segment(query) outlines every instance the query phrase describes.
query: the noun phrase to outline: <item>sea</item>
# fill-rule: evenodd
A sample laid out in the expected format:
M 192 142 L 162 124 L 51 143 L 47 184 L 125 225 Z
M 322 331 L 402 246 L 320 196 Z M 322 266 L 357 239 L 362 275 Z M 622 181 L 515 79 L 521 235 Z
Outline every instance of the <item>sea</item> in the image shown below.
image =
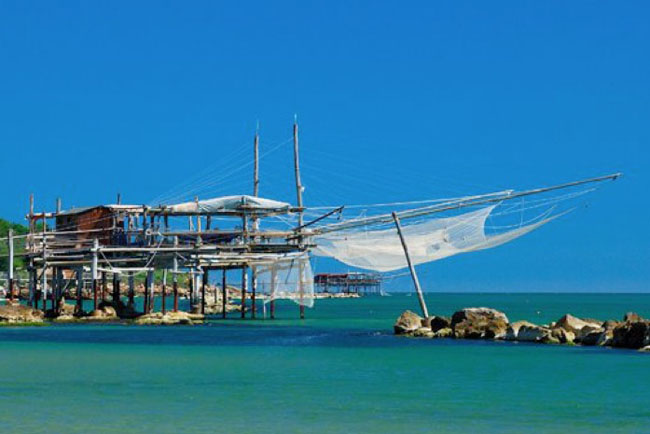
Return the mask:
M 276 319 L 241 320 L 236 313 L 226 320 L 215 318 L 200 326 L 150 326 L 79 324 L 38 327 L 0 327 L 0 433 L 403 433 L 650 433 L 650 354 L 611 348 L 529 344 L 523 343 L 394 337 L 391 326 L 405 309 L 419 310 L 416 296 L 400 295 L 318 300 L 304 320 L 298 319 L 298 307 L 289 301 L 278 304 Z M 512 321 L 524 319 L 543 325 L 568 313 L 588 318 L 619 319 L 629 310 L 650 317 L 650 294 L 461 294 L 429 293 L 426 297 L 430 313 L 448 315 L 463 307 L 486 306 L 504 311 Z

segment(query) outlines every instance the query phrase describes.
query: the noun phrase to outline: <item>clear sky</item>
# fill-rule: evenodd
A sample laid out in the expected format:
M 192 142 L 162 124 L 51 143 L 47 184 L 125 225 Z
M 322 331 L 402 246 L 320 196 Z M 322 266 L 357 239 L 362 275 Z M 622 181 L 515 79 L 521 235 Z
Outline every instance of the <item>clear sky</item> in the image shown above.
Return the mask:
M 262 195 L 293 200 L 289 145 L 293 113 L 299 113 L 306 204 L 325 205 L 423 199 L 509 188 L 525 188 L 618 171 L 626 176 L 591 197 L 589 207 L 508 245 L 492 250 L 453 258 L 420 267 L 427 291 L 647 291 L 650 279 L 649 178 L 650 112 L 650 8 L 647 2 L 460 1 L 384 2 L 379 1 L 171 2 L 4 1 L 0 2 L 0 175 L 3 187 L 0 216 L 20 222 L 27 210 L 29 192 L 35 192 L 37 210 L 52 209 L 58 195 L 66 207 L 112 202 L 119 190 L 125 202 L 147 203 L 170 192 L 205 168 L 212 167 L 201 195 L 250 192 L 250 151 L 255 122 L 260 120 L 263 151 L 279 148 L 262 162 Z M 392 282 L 393 288 L 408 288 L 408 279 Z

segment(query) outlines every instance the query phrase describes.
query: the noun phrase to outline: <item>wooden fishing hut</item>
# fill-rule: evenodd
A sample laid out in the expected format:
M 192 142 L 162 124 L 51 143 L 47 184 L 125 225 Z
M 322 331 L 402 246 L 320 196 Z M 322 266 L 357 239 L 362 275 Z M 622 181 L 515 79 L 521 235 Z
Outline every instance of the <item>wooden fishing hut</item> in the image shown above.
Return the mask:
M 221 287 L 222 317 L 226 316 L 228 293 L 226 275 L 227 270 L 241 270 L 241 318 L 248 312 L 253 319 L 256 315 L 256 266 L 290 258 L 307 258 L 307 247 L 302 236 L 304 225 L 298 149 L 298 126 L 294 121 L 293 133 L 296 188 L 298 205 L 258 197 L 259 187 L 259 135 L 255 133 L 253 195 L 226 196 L 171 205 L 123 205 L 119 196 L 116 204 L 62 210 L 61 201 L 57 199 L 56 212 L 34 212 L 34 197 L 30 195 L 29 232 L 26 238 L 25 256 L 30 276 L 30 304 L 47 310 L 47 300 L 51 303 L 51 312 L 58 313 L 66 285 L 76 277 L 76 310 L 81 314 L 84 287 L 90 286 L 95 311 L 103 301 L 119 305 L 123 296 L 121 281 L 124 275 L 128 276 L 127 306 L 134 306 L 134 273 L 145 272 L 144 313 L 152 312 L 154 304 L 154 272 L 162 271 L 162 312 L 166 312 L 167 274 L 171 274 L 174 311 L 178 310 L 178 291 L 179 275 L 186 274 L 190 288 L 191 307 L 195 310 L 205 314 L 207 277 L 212 270 L 222 271 Z M 268 217 L 297 215 L 298 226 L 288 230 L 260 229 L 260 222 Z M 187 230 L 170 224 L 170 219 L 187 219 Z M 302 302 L 303 285 L 301 268 L 297 289 Z M 270 317 L 276 316 L 271 286 Z M 109 297 L 107 278 L 111 274 L 113 279 L 112 290 Z M 304 304 L 300 303 L 300 317 L 304 319 Z M 249 269 L 251 274 L 250 290 L 248 281 Z M 216 226 L 216 220 L 225 223 Z M 248 293 L 251 305 L 247 307 Z

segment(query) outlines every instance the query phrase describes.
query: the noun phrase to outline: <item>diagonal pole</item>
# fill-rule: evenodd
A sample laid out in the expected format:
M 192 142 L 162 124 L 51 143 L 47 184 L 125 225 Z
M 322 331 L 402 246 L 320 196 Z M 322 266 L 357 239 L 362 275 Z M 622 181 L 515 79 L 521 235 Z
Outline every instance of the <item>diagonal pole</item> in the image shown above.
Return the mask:
M 428 311 L 423 295 L 420 285 L 419 280 L 414 267 L 412 263 L 408 248 L 402 232 L 400 221 L 396 213 L 392 211 L 392 216 L 394 220 L 398 233 L 405 255 L 410 272 L 415 288 L 423 315 L 426 319 L 429 316 Z

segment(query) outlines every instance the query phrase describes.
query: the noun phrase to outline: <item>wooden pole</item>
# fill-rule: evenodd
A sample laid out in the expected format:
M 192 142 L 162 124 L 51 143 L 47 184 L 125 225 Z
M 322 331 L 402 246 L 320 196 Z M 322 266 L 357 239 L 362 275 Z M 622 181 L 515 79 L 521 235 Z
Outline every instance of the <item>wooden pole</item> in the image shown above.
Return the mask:
M 98 256 L 99 242 L 96 237 L 93 241 L 92 257 L 91 270 L 92 280 L 93 302 L 93 309 L 97 311 L 98 305 L 98 290 L 97 286 L 98 282 Z
M 204 316 L 205 314 L 206 300 L 206 286 L 208 282 L 208 270 L 204 268 L 202 277 L 201 296 L 201 312 Z
M 35 230 L 34 217 L 34 195 L 35 194 L 31 193 L 29 199 L 29 236 L 28 241 L 29 239 L 29 247 L 33 253 L 35 250 L 35 245 L 34 234 Z
M 227 272 L 226 268 L 224 268 L 222 274 L 222 315 L 223 319 L 225 319 L 227 315 L 227 305 L 228 301 L 227 286 Z
M 254 142 L 254 171 L 253 194 L 256 198 L 259 194 L 259 126 L 256 130 Z M 257 280 L 257 275 L 255 267 L 251 267 L 251 318 L 256 319 L 256 302 Z M 259 220 L 256 218 L 252 218 L 252 228 L 255 233 L 257 233 L 259 226 Z
M 395 212 L 392 212 L 392 214 L 397 230 L 404 252 L 410 272 L 413 281 L 420 305 L 423 315 L 426 319 L 429 316 L 427 307 L 422 292 L 417 274 L 413 265 L 411 259 L 407 244 L 403 235 L 401 226 L 399 218 Z
M 114 273 L 113 276 L 113 284 L 112 299 L 114 303 L 118 303 L 120 300 L 120 295 L 121 275 L 118 273 Z
M 242 272 L 241 293 L 241 318 L 245 318 L 246 302 L 246 295 L 248 275 L 247 271 L 247 267 L 245 264 L 242 268 Z
M 271 299 L 270 304 L 270 317 L 271 319 L 275 319 L 275 298 L 274 300 L 275 295 L 277 280 L 277 271 L 275 266 L 271 264 L 271 280 L 270 285 L 271 283 L 270 294 Z
M 107 275 L 106 271 L 102 271 L 101 274 L 101 288 L 102 286 L 101 299 L 103 303 L 106 299 L 106 295 L 108 291 L 107 282 Z
M 34 264 L 34 259 L 30 257 L 30 263 L 29 267 L 30 271 L 30 305 L 37 309 L 37 271 Z
M 166 312 L 166 294 L 167 274 L 167 268 L 163 269 L 162 289 L 162 293 L 161 304 L 162 302 L 161 309 L 163 316 Z
M 84 282 L 83 279 L 83 267 L 79 267 L 77 270 L 77 278 L 76 299 L 76 303 L 75 312 L 77 315 L 81 315 L 83 311 L 83 303 L 82 294 Z
M 149 270 L 147 273 L 148 287 L 147 285 L 146 290 L 148 295 L 147 302 L 148 300 L 147 309 L 147 313 L 153 312 L 154 308 L 154 290 L 155 276 L 153 270 Z
M 13 229 L 9 229 L 8 234 L 8 278 L 9 300 L 13 302 L 14 290 L 14 240 L 13 236 L 14 234 Z
M 47 289 L 47 278 L 46 274 L 47 270 L 46 253 L 46 236 L 44 231 L 42 238 L 43 247 L 43 251 L 42 255 L 43 261 L 43 267 L 41 281 L 42 279 L 42 302 L 43 312 L 46 312 L 47 308 L 46 309 Z M 45 229 L 45 224 L 44 227 Z
M 116 199 L 116 204 L 120 205 L 121 203 L 121 195 L 118 191 Z
M 128 305 L 132 308 L 134 307 L 135 287 L 134 273 L 129 271 L 128 276 Z
M 178 295 L 178 258 L 176 253 L 174 253 L 173 262 L 173 311 L 176 312 L 178 311 L 178 304 L 179 300 Z M 178 236 L 174 236 L 174 247 L 178 247 Z
M 297 205 L 300 210 L 298 214 L 298 226 L 302 227 L 304 223 L 303 216 L 303 201 L 302 196 L 303 188 L 301 182 L 299 162 L 299 146 L 298 131 L 297 114 L 294 118 L 293 133 L 294 155 L 294 166 L 297 201 Z M 304 294 L 304 289 L 302 285 L 302 274 L 299 280 L 299 295 L 301 302 L 299 309 L 300 309 L 300 319 L 304 319 L 305 315 L 305 309 L 302 301 Z M 302 237 L 299 232 L 298 245 L 302 245 Z

